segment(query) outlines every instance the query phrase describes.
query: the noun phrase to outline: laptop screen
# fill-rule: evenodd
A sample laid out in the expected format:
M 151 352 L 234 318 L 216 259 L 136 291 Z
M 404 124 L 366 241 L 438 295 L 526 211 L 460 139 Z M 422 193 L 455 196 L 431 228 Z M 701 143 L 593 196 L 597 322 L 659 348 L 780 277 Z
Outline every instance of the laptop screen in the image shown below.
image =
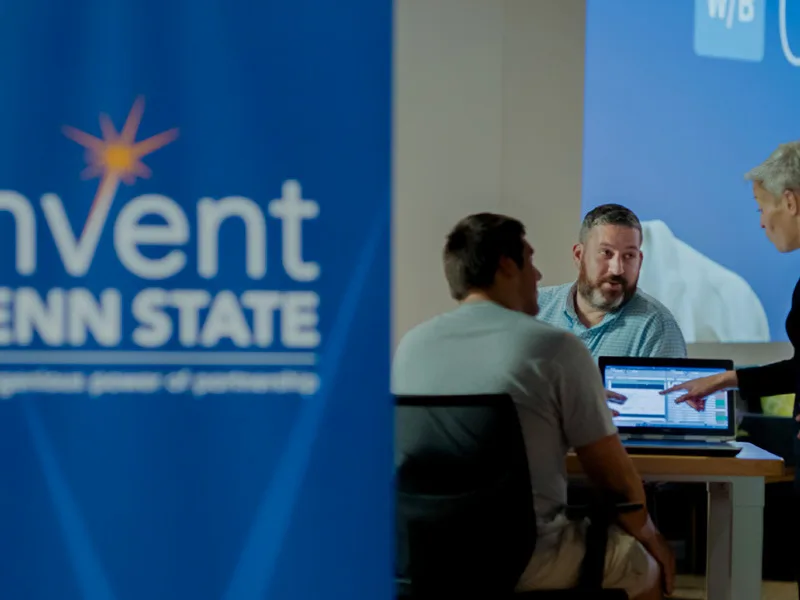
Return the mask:
M 684 359 L 677 360 L 657 359 L 612 359 L 604 357 L 600 362 L 605 387 L 626 397 L 625 401 L 610 400 L 608 405 L 620 414 L 613 419 L 619 430 L 646 434 L 650 432 L 654 434 L 667 433 L 687 435 L 716 432 L 722 435 L 733 430 L 733 416 L 732 395 L 727 391 L 722 391 L 706 398 L 705 409 L 699 412 L 686 403 L 675 403 L 675 399 L 685 392 L 679 391 L 664 396 L 660 392 L 684 381 L 723 372 L 728 368 L 725 362 Z
M 658 393 L 681 382 L 721 372 L 723 369 L 681 369 L 658 367 L 620 367 L 606 367 L 606 388 L 625 396 L 627 400 L 622 403 L 610 402 L 610 406 L 620 414 L 614 420 L 617 426 L 637 427 L 704 428 L 716 428 L 724 430 L 728 428 L 728 392 L 721 392 L 706 399 L 705 411 L 699 412 L 685 403 L 676 404 L 674 400 L 684 393 L 680 391 L 666 395 Z

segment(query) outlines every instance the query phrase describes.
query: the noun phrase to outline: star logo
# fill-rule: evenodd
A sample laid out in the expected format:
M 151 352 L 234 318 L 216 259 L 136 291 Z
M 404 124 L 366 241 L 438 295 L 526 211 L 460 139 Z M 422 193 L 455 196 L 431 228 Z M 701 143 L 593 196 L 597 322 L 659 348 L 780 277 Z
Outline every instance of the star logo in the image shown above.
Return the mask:
M 62 131 L 67 137 L 87 149 L 86 158 L 88 165 L 81 175 L 85 178 L 100 177 L 100 182 L 88 216 L 84 230 L 92 220 L 92 216 L 99 212 L 107 214 L 120 182 L 131 185 L 139 178 L 148 178 L 152 172 L 140 159 L 177 139 L 178 129 L 171 129 L 137 142 L 136 136 L 144 110 L 144 97 L 139 97 L 135 101 L 119 134 L 109 116 L 102 113 L 99 118 L 102 139 L 70 126 L 65 126 Z

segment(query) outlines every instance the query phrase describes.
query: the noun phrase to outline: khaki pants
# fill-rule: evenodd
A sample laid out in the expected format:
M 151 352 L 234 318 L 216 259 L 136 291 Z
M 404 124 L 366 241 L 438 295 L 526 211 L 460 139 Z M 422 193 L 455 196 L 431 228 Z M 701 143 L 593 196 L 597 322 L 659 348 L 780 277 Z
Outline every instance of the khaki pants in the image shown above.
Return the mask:
M 558 517 L 554 522 L 542 527 L 537 542 L 537 547 L 517 586 L 518 592 L 535 590 L 571 588 L 577 585 L 582 561 L 585 553 L 585 538 L 588 522 L 571 522 L 564 517 Z M 609 531 L 605 565 L 603 587 L 624 589 L 632 599 L 655 586 L 660 577 L 660 567 L 639 542 L 614 525 Z

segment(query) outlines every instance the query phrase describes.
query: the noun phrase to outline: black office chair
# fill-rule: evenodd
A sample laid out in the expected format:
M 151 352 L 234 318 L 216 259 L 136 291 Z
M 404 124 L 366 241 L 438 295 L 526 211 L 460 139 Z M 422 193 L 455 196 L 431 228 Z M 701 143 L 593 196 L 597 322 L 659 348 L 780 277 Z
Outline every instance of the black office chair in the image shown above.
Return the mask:
M 608 528 L 618 512 L 641 509 L 641 505 L 605 502 L 571 510 L 570 518 L 590 518 L 586 552 L 578 585 L 575 589 L 515 593 L 515 587 L 535 548 L 537 529 L 526 454 L 516 409 L 509 395 L 476 395 L 472 396 L 397 396 L 396 401 L 396 521 L 397 531 L 396 564 L 397 598 L 412 600 L 462 600 L 468 598 L 478 600 L 628 600 L 624 590 L 603 590 L 602 585 Z

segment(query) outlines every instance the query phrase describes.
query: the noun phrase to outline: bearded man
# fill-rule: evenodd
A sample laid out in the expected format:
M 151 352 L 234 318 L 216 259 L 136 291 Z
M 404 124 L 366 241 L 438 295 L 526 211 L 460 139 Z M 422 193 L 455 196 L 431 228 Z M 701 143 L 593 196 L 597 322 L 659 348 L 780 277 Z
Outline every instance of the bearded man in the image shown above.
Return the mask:
M 668 309 L 658 301 L 637 288 L 642 259 L 642 226 L 636 215 L 626 207 L 616 204 L 604 204 L 593 209 L 585 216 L 580 230 L 579 241 L 573 248 L 573 258 L 578 271 L 577 282 L 540 288 L 539 292 L 540 320 L 573 333 L 585 343 L 595 360 L 600 356 L 686 357 L 686 344 L 678 323 Z

